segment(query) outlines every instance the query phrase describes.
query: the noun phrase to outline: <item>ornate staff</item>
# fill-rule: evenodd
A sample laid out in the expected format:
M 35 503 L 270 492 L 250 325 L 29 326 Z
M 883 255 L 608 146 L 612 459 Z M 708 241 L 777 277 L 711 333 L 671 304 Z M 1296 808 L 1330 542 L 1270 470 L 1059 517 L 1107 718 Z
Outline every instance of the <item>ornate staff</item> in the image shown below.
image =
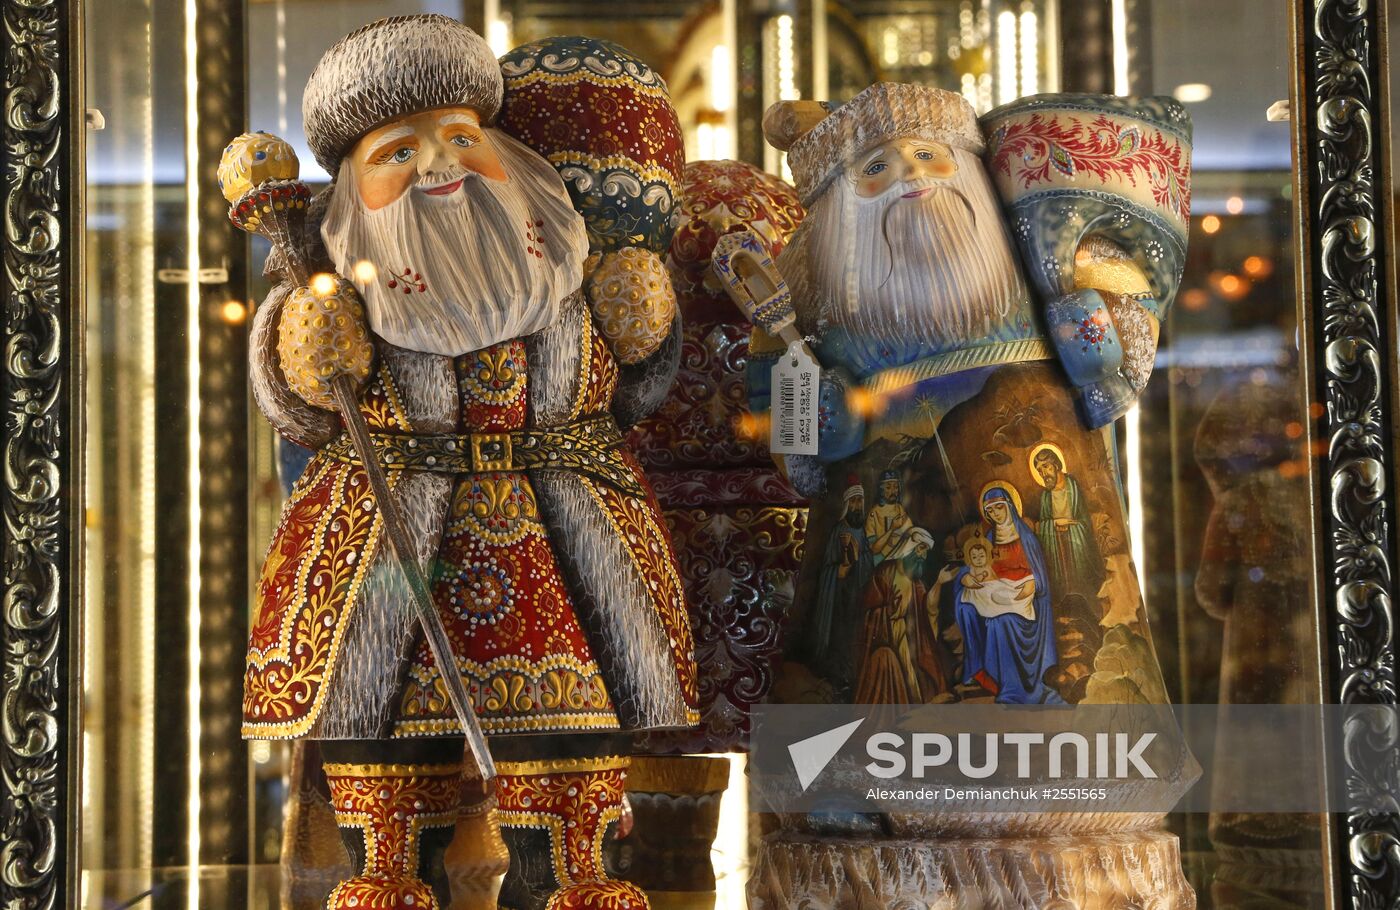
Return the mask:
M 309 187 L 298 179 L 299 162 L 288 143 L 265 131 L 238 136 L 225 148 L 218 171 L 220 188 L 230 203 L 230 220 L 241 229 L 266 237 L 283 257 L 287 274 L 296 288 L 308 288 L 317 314 L 295 328 L 307 333 L 346 331 L 360 314 L 358 296 L 345 280 L 329 273 L 312 276 L 302 253 L 305 236 L 305 214 L 311 195 Z M 414 552 L 399 505 L 393 495 L 359 407 L 352 377 L 327 365 L 318 375 L 287 378 L 300 381 L 316 392 L 324 390 L 326 377 L 333 375 L 328 388 L 367 477 L 393 551 L 412 595 L 413 607 L 465 735 L 471 756 L 483 781 L 492 781 L 497 772 L 471 701 L 462 682 L 447 635 Z M 367 376 L 370 357 L 365 355 L 362 367 Z M 369 348 L 361 326 L 359 339 Z

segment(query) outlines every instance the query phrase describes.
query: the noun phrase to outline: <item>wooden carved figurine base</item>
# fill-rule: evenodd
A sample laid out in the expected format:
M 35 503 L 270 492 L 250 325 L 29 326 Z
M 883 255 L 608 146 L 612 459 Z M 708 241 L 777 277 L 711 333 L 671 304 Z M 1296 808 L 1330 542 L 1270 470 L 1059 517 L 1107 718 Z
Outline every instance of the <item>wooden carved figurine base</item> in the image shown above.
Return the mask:
M 627 791 L 636 821 L 631 836 L 613 843 L 611 860 L 623 877 L 643 888 L 655 910 L 703 910 L 714 906 L 716 881 L 710 853 L 718 831 L 721 801 L 728 784 L 730 764 L 726 758 L 698 756 L 649 756 L 635 758 L 629 774 Z
M 1193 910 L 1196 896 L 1182 874 L 1178 838 L 1163 831 L 1138 831 L 1108 835 L 985 839 L 900 840 L 819 838 L 783 831 L 768 836 L 761 844 L 749 888 L 750 910 L 783 910 L 794 906 L 815 910 L 879 910 L 915 907 L 942 910 L 970 907 L 998 907 L 1007 910 L 1097 910 L 1130 906 L 1147 910 Z

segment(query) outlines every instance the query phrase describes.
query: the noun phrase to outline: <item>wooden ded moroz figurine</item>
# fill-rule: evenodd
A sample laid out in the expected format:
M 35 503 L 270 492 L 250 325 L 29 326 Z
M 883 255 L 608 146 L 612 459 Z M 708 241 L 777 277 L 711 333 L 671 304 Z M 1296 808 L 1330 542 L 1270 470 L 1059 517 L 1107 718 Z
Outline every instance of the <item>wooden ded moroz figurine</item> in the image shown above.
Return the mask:
M 1189 196 L 1189 120 L 1175 101 L 1076 95 L 1031 96 L 979 119 L 961 95 L 917 85 L 876 84 L 839 107 L 809 102 L 780 102 L 764 118 L 768 140 L 785 151 L 808 215 L 766 279 L 762 252 L 715 257 L 735 292 L 786 345 L 755 341 L 748 371 L 755 413 L 784 403 L 769 385 L 776 361 L 798 361 L 805 338 L 821 367 L 814 437 L 804 453 L 797 412 L 774 407 L 771 418 L 789 479 L 810 498 L 808 534 L 785 662 L 774 690 L 779 700 L 868 704 L 1160 704 L 1167 701 L 1130 556 L 1111 429 L 1152 372 L 1159 322 L 1175 294 L 1184 262 Z M 1176 838 L 1161 830 L 1161 812 L 932 812 L 810 818 L 765 838 L 750 886 L 756 908 L 890 906 L 1191 906 L 1195 900 L 1182 874 Z M 790 291 L 796 324 L 784 326 L 781 281 Z
M 470 777 L 497 777 L 498 818 L 512 858 L 499 903 L 510 908 L 646 907 L 637 886 L 608 879 L 600 863 L 602 840 L 623 815 L 624 738 L 638 731 L 694 726 L 698 719 L 691 632 L 668 532 L 641 469 L 623 443 L 615 411 L 662 398 L 674 366 L 676 321 L 669 285 L 604 303 L 583 291 L 589 236 L 554 165 L 492 124 L 502 104 L 502 69 L 482 37 L 452 19 L 433 15 L 384 19 L 351 33 L 323 55 L 303 99 L 307 139 L 318 162 L 335 178 L 319 228 L 328 259 L 314 262 L 299 231 L 308 193 L 286 144 L 264 133 L 241 137 L 228 149 L 219 177 L 236 224 L 272 237 L 283 266 L 280 282 L 257 312 L 251 340 L 253 386 L 259 406 L 281 434 L 317 451 L 289 498 L 259 580 L 245 682 L 244 734 L 253 738 L 310 738 L 320 741 L 332 806 L 357 873 L 332 891 L 328 907 L 422 908 L 449 905 L 441 858 L 461 806 L 465 753 Z M 645 270 L 649 253 L 618 259 Z

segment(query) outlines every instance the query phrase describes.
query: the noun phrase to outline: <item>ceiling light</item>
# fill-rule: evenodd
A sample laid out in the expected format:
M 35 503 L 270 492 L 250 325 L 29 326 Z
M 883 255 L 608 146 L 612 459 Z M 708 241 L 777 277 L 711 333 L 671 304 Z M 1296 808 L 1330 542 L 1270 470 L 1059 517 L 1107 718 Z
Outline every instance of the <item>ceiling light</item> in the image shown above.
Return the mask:
M 1171 94 L 1182 103 L 1197 103 L 1207 101 L 1212 95 L 1212 87 L 1203 83 L 1188 83 L 1177 86 Z

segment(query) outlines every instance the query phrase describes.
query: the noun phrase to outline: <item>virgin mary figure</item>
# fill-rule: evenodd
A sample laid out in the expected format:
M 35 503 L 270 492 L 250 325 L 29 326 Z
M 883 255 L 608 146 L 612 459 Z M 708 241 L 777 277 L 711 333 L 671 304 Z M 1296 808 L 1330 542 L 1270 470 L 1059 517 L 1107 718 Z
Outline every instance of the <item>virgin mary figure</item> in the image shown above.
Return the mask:
M 996 702 L 1012 704 L 1064 704 L 1062 697 L 1043 680 L 1048 670 L 1057 662 L 1048 567 L 1038 538 L 1021 516 L 1019 495 L 1006 483 L 992 482 L 983 491 L 980 503 L 990 547 L 990 573 L 972 565 L 972 557 L 954 580 L 955 617 L 964 641 L 963 682 L 978 684 L 994 694 Z

